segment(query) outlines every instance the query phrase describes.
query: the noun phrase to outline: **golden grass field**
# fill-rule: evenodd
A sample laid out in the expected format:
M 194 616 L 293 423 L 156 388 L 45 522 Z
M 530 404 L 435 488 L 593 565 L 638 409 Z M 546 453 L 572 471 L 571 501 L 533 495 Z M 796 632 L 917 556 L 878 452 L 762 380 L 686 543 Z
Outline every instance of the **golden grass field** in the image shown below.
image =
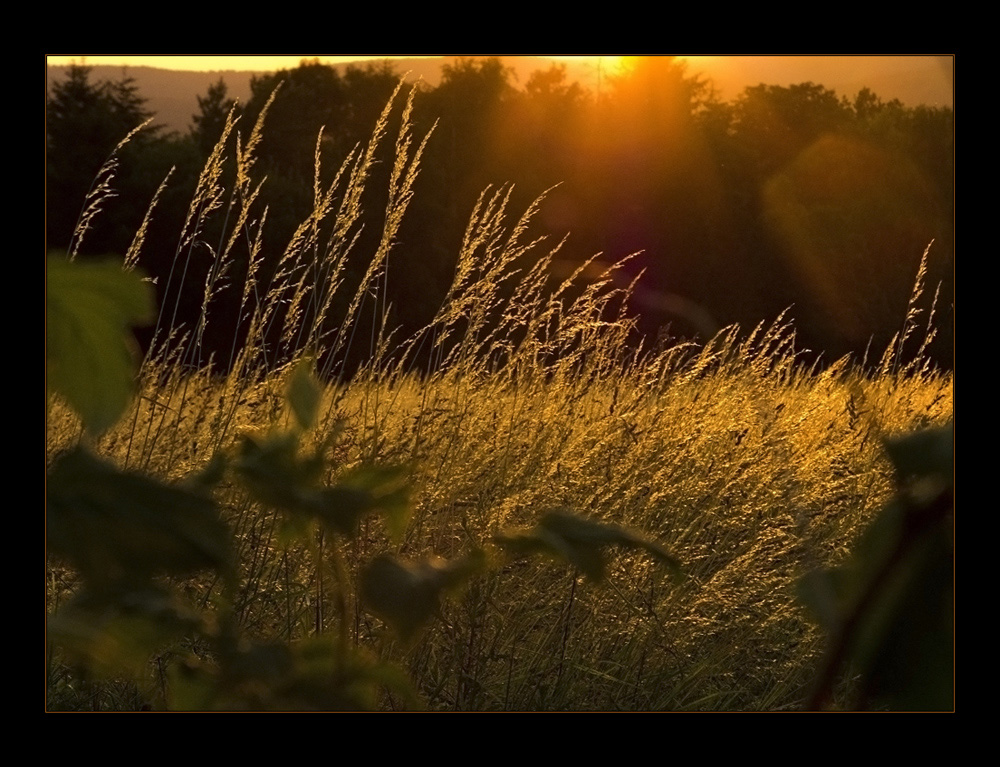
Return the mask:
M 329 441 L 327 476 L 331 483 L 354 467 L 370 464 L 405 467 L 411 512 L 404 534 L 394 541 L 379 520 L 367 520 L 344 551 L 345 574 L 355 584 L 361 562 L 384 550 L 406 559 L 458 556 L 508 529 L 530 526 L 545 512 L 560 508 L 640 531 L 679 559 L 685 578 L 679 582 L 640 555 L 615 557 L 604 583 L 595 586 L 566 564 L 532 560 L 503 563 L 443 602 L 439 616 L 407 647 L 360 604 L 353 588 L 344 611 L 308 546 L 285 538 L 276 514 L 224 480 L 215 495 L 236 542 L 240 581 L 232 608 L 247 638 L 288 642 L 343 631 L 353 644 L 405 668 L 426 705 L 433 710 L 784 710 L 801 706 L 822 649 L 822 637 L 796 595 L 796 583 L 809 570 L 842 562 L 868 522 L 895 490 L 882 439 L 953 419 L 952 377 L 910 353 L 930 331 L 920 283 L 895 345 L 866 369 L 849 359 L 808 367 L 795 356 L 794 329 L 780 319 L 749 333 L 728 328 L 706 345 L 683 344 L 636 351 L 629 343 L 628 295 L 610 276 L 552 283 L 549 266 L 559 247 L 525 236 L 534 208 L 519 217 L 509 210 L 507 189 L 487 190 L 472 216 L 450 294 L 433 322 L 414 339 L 396 339 L 385 324 L 358 328 L 360 316 L 387 316 L 378 293 L 418 171 L 421 145 L 405 116 L 397 140 L 385 230 L 365 281 L 339 323 L 314 320 L 333 300 L 356 227 L 362 191 L 385 138 L 386 119 L 327 190 L 317 182 L 315 210 L 295 235 L 271 284 L 254 283 L 254 245 L 242 309 L 252 320 L 248 341 L 223 372 L 212 372 L 199 352 L 200 328 L 170 327 L 171 306 L 162 307 L 153 346 L 140 364 L 136 398 L 116 425 L 97 437 L 83 435 L 77 415 L 58 398 L 50 398 L 45 432 L 48 460 L 83 439 L 113 464 L 173 483 L 199 470 L 245 435 L 288 426 L 285 393 L 289 372 L 299 360 L 331 360 L 359 337 L 372 348 L 371 361 L 349 377 L 319 362 L 323 391 L 311 444 Z M 253 151 L 261 123 L 233 155 L 226 135 L 205 168 L 188 223 L 178 238 L 178 275 L 206 220 L 235 202 L 204 292 L 208 306 L 238 236 L 255 237 Z M 148 677 L 120 686 L 83 681 L 55 654 L 49 663 L 49 706 L 118 708 L 155 698 L 164 683 L 156 668 L 184 642 L 151 661 Z M 46 596 L 53 610 L 78 586 L 73 569 L 50 560 Z M 182 592 L 192 605 L 211 605 L 220 583 L 208 576 L 185 579 Z M 283 328 L 278 349 L 257 342 L 275 322 Z M 434 347 L 433 364 L 416 369 L 414 351 Z M 142 262 L 140 231 L 126 268 Z M 97 194 L 87 202 L 95 215 L 110 201 Z M 399 705 L 388 693 L 379 707 Z

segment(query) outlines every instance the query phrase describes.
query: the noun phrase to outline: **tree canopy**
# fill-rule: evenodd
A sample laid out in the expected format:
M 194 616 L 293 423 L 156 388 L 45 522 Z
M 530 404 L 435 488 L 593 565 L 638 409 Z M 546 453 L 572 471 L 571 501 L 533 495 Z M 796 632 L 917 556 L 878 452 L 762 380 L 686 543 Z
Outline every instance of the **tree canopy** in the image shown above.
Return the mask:
M 832 356 L 885 344 L 902 322 L 920 254 L 933 238 L 930 279 L 944 283 L 939 309 L 949 310 L 953 267 L 953 112 L 949 109 L 907 106 L 882 99 L 868 88 L 846 96 L 815 83 L 756 85 L 726 103 L 676 58 L 640 57 L 596 94 L 571 81 L 558 64 L 519 83 L 499 59 L 461 59 L 445 64 L 439 86 L 419 86 L 414 117 L 422 130 L 437 126 L 425 154 L 412 205 L 400 231 L 394 303 L 394 317 L 412 330 L 425 322 L 448 287 L 451 269 L 475 200 L 485 186 L 514 182 L 515 204 L 525 204 L 554 186 L 538 218 L 552 235 L 571 234 L 562 257 L 578 262 L 598 251 L 610 262 L 641 251 L 628 268 L 641 277 L 634 303 L 642 333 L 694 333 L 665 297 L 679 296 L 697 305 L 719 325 L 737 321 L 749 327 L 774 318 L 790 304 L 804 345 Z M 271 95 L 277 91 L 264 125 L 258 170 L 267 180 L 258 202 L 268 221 L 261 275 L 273 274 L 285 243 L 311 210 L 318 135 L 322 180 L 328 184 L 348 154 L 366 140 L 400 77 L 389 62 L 342 70 L 305 60 L 298 67 L 255 77 L 236 131 L 244 141 Z M 150 115 L 131 78 L 93 83 L 88 67 L 76 66 L 50 88 L 47 113 L 47 231 L 50 248 L 66 247 L 95 174 L 122 138 Z M 199 167 L 218 139 L 234 104 L 222 79 L 200 97 L 188 136 L 148 129 L 124 151 L 116 187 L 121 193 L 90 237 L 92 252 L 125 251 L 128 228 L 137 226 L 167 169 L 177 166 L 154 226 L 175 234 Z M 360 238 L 346 278 L 358 280 L 376 247 L 385 209 L 384 184 L 374 184 L 365 201 Z M 143 264 L 155 276 L 165 276 L 176 246 L 176 235 L 149 242 Z M 372 171 L 387 178 L 393 163 L 386 155 Z M 950 360 L 950 333 L 945 333 L 937 356 Z M 190 310 L 197 310 L 200 297 L 191 295 Z

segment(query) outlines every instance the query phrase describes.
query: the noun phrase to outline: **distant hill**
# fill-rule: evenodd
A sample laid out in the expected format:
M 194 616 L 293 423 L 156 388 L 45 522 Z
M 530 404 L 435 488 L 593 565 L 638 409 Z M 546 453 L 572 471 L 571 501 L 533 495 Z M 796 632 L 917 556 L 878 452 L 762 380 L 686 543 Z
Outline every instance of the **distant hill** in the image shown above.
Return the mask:
M 782 85 L 811 81 L 832 89 L 843 95 L 852 96 L 864 87 L 869 87 L 885 100 L 897 98 L 907 105 L 952 106 L 953 100 L 954 59 L 949 56 L 711 56 L 694 58 L 689 63 L 689 71 L 712 81 L 721 97 L 728 100 L 736 97 L 746 87 L 762 83 Z M 231 96 L 240 100 L 249 99 L 251 77 L 259 72 L 233 71 L 187 72 L 139 66 L 127 68 L 124 72 L 136 80 L 140 94 L 145 97 L 158 122 L 172 131 L 187 132 L 197 108 L 197 98 L 221 78 L 226 82 Z M 439 82 L 442 64 L 455 59 L 449 58 L 392 59 L 397 71 L 414 81 L 421 78 L 433 86 Z M 514 69 L 517 82 L 523 84 L 534 70 L 548 68 L 553 61 L 539 56 L 504 56 L 504 63 Z M 597 66 L 591 61 L 567 61 L 568 76 L 591 88 L 597 86 Z M 120 79 L 124 73 L 122 67 L 93 66 L 94 79 Z M 67 67 L 53 66 L 46 71 L 49 84 L 65 77 Z M 342 71 L 349 65 L 343 64 L 336 67 Z
M 199 72 L 168 70 L 142 66 L 135 67 L 93 66 L 91 78 L 95 80 L 119 80 L 125 74 L 135 79 L 141 95 L 146 98 L 149 109 L 155 113 L 157 122 L 166 126 L 167 130 L 185 133 L 190 129 L 192 117 L 198 110 L 197 97 L 205 95 L 209 87 L 223 78 L 230 96 L 244 102 L 250 98 L 250 81 L 253 76 L 269 73 L 250 71 L 218 70 Z M 435 87 L 440 80 L 442 64 L 450 60 L 446 58 L 416 58 L 412 59 L 392 59 L 396 70 L 410 81 L 424 80 Z M 509 57 L 516 66 L 516 71 L 526 79 L 533 70 L 547 68 L 552 61 L 536 57 Z M 47 83 L 57 82 L 65 77 L 68 66 L 50 66 L 47 71 Z M 335 67 L 342 73 L 351 64 L 342 64 Z

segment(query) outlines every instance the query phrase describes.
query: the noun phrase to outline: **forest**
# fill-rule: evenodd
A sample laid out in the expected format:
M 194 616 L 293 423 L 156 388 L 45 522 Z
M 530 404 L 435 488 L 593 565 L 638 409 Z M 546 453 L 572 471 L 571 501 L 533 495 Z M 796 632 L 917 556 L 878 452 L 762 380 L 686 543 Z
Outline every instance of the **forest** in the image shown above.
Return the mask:
M 248 103 L 233 103 L 222 80 L 206 91 L 184 136 L 159 127 L 132 79 L 95 81 L 83 65 L 50 86 L 47 110 L 45 711 L 954 711 L 955 705 L 953 306 L 953 110 L 888 103 L 867 89 L 845 97 L 816 84 L 752 86 L 728 103 L 676 58 L 639 58 L 595 93 L 579 86 L 556 64 L 518 84 L 497 58 L 448 63 L 437 87 L 403 82 L 389 63 L 337 70 L 314 61 L 254 78 Z
M 869 89 L 843 96 L 816 84 L 750 87 L 732 103 L 715 99 L 710 83 L 689 75 L 683 62 L 667 57 L 641 58 L 596 94 L 567 79 L 562 65 L 536 72 L 519 88 L 497 59 L 463 60 L 445 67 L 439 86 L 418 89 L 413 118 L 418 131 L 437 126 L 427 146 L 413 203 L 401 229 L 389 290 L 393 324 L 409 334 L 428 322 L 447 289 L 469 215 L 482 189 L 512 183 L 514 205 L 523 207 L 550 189 L 535 224 L 539 233 L 568 237 L 556 267 L 568 273 L 596 252 L 609 265 L 629 259 L 619 279 L 637 282 L 632 306 L 643 339 L 706 338 L 734 322 L 747 329 L 789 310 L 803 351 L 828 361 L 884 348 L 900 325 L 922 252 L 931 241 L 928 284 L 940 287 L 938 318 L 950 328 L 953 284 L 953 110 L 884 102 Z M 285 243 L 313 204 L 314 158 L 322 158 L 321 183 L 328 182 L 352 149 L 365 140 L 400 77 L 389 62 L 349 67 L 343 75 L 323 63 L 304 61 L 298 68 L 256 77 L 248 104 L 233 105 L 223 80 L 201 97 L 187 136 L 161 131 L 128 76 L 117 82 L 90 82 L 86 66 L 73 67 L 64 81 L 53 83 L 48 113 L 47 198 L 48 249 L 66 249 L 97 170 L 130 130 L 152 118 L 119 155 L 119 199 L 112 214 L 96 221 L 81 255 L 124 254 L 166 172 L 175 168 L 152 219 L 140 265 L 164 287 L 177 244 L 170 235 L 178 231 L 199 173 L 235 105 L 240 120 L 229 141 L 249 130 L 278 85 L 259 152 L 259 169 L 269 180 L 260 193 L 271 233 L 264 242 L 263 275 L 273 274 Z M 204 339 L 217 364 L 225 366 L 233 336 L 242 334 L 233 290 L 212 299 L 218 336 Z M 374 250 L 385 200 L 373 199 L 364 207 L 368 222 L 347 266 L 347 279 L 359 283 Z M 201 286 L 208 260 L 192 258 L 180 295 L 162 295 L 190 325 L 201 312 Z M 936 338 L 930 353 L 939 365 L 950 366 L 952 333 L 947 329 Z M 201 237 L 203 247 L 219 249 L 210 227 Z M 234 270 L 247 269 L 246 252 L 234 255 Z

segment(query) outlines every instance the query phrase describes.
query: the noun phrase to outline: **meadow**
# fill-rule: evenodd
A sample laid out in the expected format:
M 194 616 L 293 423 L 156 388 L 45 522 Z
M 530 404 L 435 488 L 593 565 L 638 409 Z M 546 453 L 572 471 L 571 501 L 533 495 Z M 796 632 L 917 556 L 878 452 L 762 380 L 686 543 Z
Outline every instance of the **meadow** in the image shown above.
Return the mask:
M 149 573 L 148 586 L 197 617 L 197 629 L 135 639 L 138 623 L 100 623 L 79 606 L 89 571 L 63 549 L 48 559 L 45 594 L 51 616 L 77 609 L 50 634 L 46 708 L 325 708 L 323 696 L 296 698 L 273 675 L 209 689 L 227 636 L 235 647 L 277 648 L 316 647 L 328 637 L 333 660 L 309 678 L 337 677 L 345 658 L 361 658 L 379 671 L 365 704 L 381 710 L 792 710 L 803 707 L 821 660 L 825 638 L 798 596 L 798 582 L 808 572 L 842 563 L 896 487 L 885 438 L 951 422 L 953 378 L 929 364 L 921 351 L 933 334 L 933 305 L 920 275 L 898 338 L 876 359 L 806 364 L 797 353 L 793 327 L 782 319 L 754 329 L 727 328 L 709 342 L 636 346 L 621 282 L 584 264 L 568 278 L 552 278 L 560 243 L 528 234 L 541 199 L 525 212 L 510 210 L 510 188 L 485 190 L 471 216 L 450 292 L 433 321 L 412 339 L 395 337 L 380 287 L 393 278 L 392 255 L 401 222 L 418 183 L 423 136 L 412 136 L 405 93 L 393 100 L 403 112 L 395 142 L 386 137 L 391 103 L 368 144 L 349 158 L 329 186 L 321 182 L 318 147 L 313 211 L 289 243 L 274 274 L 258 272 L 265 217 L 255 205 L 254 151 L 267 115 L 234 146 L 232 122 L 206 165 L 178 241 L 175 279 L 181 284 L 210 220 L 225 220 L 202 291 L 205 311 L 197 327 L 173 327 L 171 303 L 160 305 L 153 338 L 124 409 L 93 427 L 70 397 L 49 396 L 45 434 L 48 465 L 82 442 L 109 467 L 171 487 L 189 487 L 196 476 L 233 543 L 225 567 L 191 566 L 186 573 Z M 634 531 L 644 542 L 601 560 L 513 556 L 508 543 L 552 511 L 606 525 L 604 531 Z M 444 573 L 424 614 L 394 623 L 365 599 L 366 569 L 371 561 L 405 563 L 409 573 Z M 341 296 L 366 186 L 387 144 L 392 164 L 382 238 L 357 291 Z M 227 284 L 239 246 L 247 252 L 241 307 L 247 333 L 227 361 L 204 359 L 200 350 L 214 295 Z M 380 516 L 359 515 L 346 526 L 288 513 L 305 506 L 273 490 L 287 480 L 368 495 Z M 85 202 L 76 248 L 92 218 L 113 202 L 113 157 Z M 370 349 L 367 363 L 349 372 L 337 362 L 358 343 Z M 143 229 L 123 264 L 127 272 L 141 264 Z M 834 704 L 850 700 L 850 677 L 839 681 Z M 663 550 L 679 563 L 679 575 L 650 552 Z M 270 661 L 239 648 L 260 667 Z

